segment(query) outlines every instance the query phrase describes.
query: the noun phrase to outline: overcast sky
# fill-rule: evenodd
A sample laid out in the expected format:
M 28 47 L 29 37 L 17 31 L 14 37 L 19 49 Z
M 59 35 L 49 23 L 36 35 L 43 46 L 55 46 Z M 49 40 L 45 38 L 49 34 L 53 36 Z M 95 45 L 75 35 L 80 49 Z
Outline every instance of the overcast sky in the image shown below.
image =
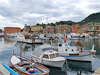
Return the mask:
M 53 22 L 54 23 L 58 21 L 66 21 L 71 20 L 77 22 L 78 22 L 82 20 L 88 16 L 89 15 L 93 13 L 100 12 L 100 0 L 0 0 L 0 29 L 3 29 L 5 27 L 18 27 L 23 28 L 25 24 L 30 25 L 34 25 L 38 23 L 49 23 Z

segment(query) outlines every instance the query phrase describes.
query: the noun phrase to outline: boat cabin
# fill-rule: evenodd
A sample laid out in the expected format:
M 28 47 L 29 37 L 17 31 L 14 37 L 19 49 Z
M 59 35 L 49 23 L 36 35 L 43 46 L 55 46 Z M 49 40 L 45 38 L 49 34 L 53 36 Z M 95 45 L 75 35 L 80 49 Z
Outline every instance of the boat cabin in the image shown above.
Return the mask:
M 51 45 L 47 44 L 43 44 L 45 45 L 42 45 L 38 47 L 35 48 L 33 54 L 41 58 L 45 58 L 50 59 L 57 57 L 59 57 L 59 56 L 58 52 L 54 51 Z
M 52 59 L 58 57 L 59 57 L 59 56 L 58 52 L 51 50 L 47 50 L 49 51 L 45 51 L 41 57 L 42 58 L 48 59 Z
M 66 42 L 67 43 L 62 42 L 60 43 L 58 43 L 58 51 L 61 55 L 62 53 L 65 54 L 63 53 L 72 54 L 79 54 L 79 52 L 76 46 L 71 46 Z

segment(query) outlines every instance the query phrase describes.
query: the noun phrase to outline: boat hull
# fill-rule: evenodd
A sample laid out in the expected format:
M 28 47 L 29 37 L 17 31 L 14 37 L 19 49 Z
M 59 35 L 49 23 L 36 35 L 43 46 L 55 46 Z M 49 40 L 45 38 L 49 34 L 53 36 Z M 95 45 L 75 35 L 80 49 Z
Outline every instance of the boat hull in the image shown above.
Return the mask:
M 32 60 L 41 64 L 54 67 L 62 67 L 65 61 L 65 59 L 60 61 L 52 61 L 43 59 L 41 60 L 37 58 L 31 57 Z
M 87 55 L 75 56 L 73 56 L 61 55 L 61 57 L 65 57 L 67 60 L 71 60 L 80 61 L 87 62 L 91 62 L 92 60 L 92 54 L 87 54 Z
M 65 61 L 66 60 L 60 61 L 51 61 L 43 60 L 41 64 L 42 64 L 54 67 L 62 67 Z

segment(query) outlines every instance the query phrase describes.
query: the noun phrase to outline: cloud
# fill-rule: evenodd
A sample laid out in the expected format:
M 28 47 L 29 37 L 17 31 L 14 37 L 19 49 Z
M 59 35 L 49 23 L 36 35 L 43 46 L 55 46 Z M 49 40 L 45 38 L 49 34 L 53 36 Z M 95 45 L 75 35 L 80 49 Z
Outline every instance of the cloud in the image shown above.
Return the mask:
M 93 1 L 89 0 L 61 0 L 63 1 L 59 0 L 0 0 L 0 28 L 2 28 L 8 26 L 12 26 L 19 27 L 23 28 L 25 24 L 31 25 L 35 25 L 37 23 L 43 23 L 52 22 L 61 21 L 65 20 L 63 21 L 71 20 L 77 22 L 82 20 L 89 15 L 93 13 L 99 12 L 100 11 L 99 7 L 100 9 L 100 1 L 98 0 L 91 0 Z

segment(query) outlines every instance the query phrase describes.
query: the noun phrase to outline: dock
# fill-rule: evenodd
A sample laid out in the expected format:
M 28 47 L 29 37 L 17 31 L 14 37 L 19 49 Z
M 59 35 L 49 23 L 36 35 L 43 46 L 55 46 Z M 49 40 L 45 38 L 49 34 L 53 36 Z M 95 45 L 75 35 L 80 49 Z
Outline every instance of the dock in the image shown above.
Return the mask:
M 93 75 L 100 75 L 100 67 L 92 74 Z
M 10 75 L 10 74 L 4 67 L 0 62 L 0 75 Z

